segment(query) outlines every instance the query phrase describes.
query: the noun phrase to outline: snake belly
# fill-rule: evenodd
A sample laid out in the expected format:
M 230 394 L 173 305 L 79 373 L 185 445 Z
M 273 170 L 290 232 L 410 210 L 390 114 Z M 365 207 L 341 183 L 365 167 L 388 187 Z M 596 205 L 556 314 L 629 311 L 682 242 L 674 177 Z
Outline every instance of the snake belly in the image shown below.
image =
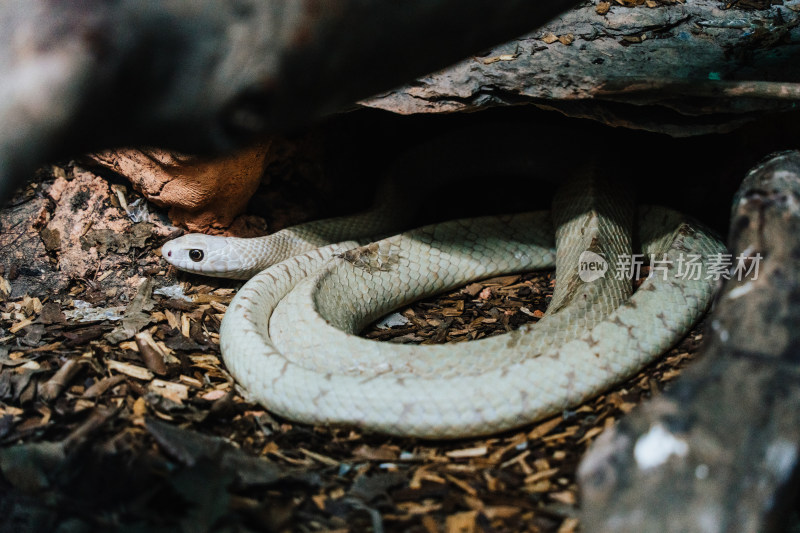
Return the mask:
M 361 247 L 352 241 L 328 245 L 299 254 L 261 271 L 241 288 L 226 312 L 220 333 L 221 350 L 227 367 L 251 399 L 283 417 L 311 424 L 346 424 L 381 433 L 429 438 L 454 438 L 488 434 L 513 428 L 573 407 L 634 374 L 679 340 L 707 309 L 718 283 L 706 272 L 714 256 L 724 252 L 724 246 L 710 231 L 665 208 L 635 207 L 609 186 L 577 179 L 560 189 L 550 212 L 461 220 L 420 228 Z M 553 267 L 557 274 L 554 297 L 540 322 L 503 335 L 459 344 L 415 346 L 384 343 L 357 337 L 358 330 L 383 314 L 408 302 L 490 276 Z M 629 278 L 615 276 L 615 266 L 632 254 L 631 242 L 641 242 L 641 252 L 659 259 L 659 274 L 646 279 L 633 296 Z M 604 276 L 587 282 L 581 279 L 578 266 L 584 251 L 603 257 L 609 266 Z M 697 268 L 691 275 L 681 274 L 688 257 Z

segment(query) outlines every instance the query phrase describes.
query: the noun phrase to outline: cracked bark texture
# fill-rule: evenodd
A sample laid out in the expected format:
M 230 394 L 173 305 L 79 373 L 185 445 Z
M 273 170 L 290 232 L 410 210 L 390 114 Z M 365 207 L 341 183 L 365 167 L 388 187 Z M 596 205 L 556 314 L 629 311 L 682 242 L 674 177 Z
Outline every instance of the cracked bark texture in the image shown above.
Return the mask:
M 792 110 L 800 97 L 800 18 L 798 1 L 752 10 L 724 9 L 718 0 L 691 0 L 652 8 L 642 5 L 632 8 L 611 2 L 602 16 L 601 2 L 585 2 L 531 33 L 387 93 L 362 101 L 361 105 L 405 114 L 473 111 L 492 106 L 529 104 L 556 110 L 570 116 L 590 118 L 613 125 L 645 129 L 679 136 L 728 131 L 764 113 Z
M 722 533 L 765 533 L 786 531 L 787 515 L 797 507 L 800 449 L 800 297 L 800 151 L 776 154 L 749 173 L 734 199 L 730 244 L 733 256 L 761 257 L 757 276 L 730 277 L 711 316 L 711 336 L 698 363 L 688 369 L 674 387 L 625 418 L 595 441 L 579 468 L 583 513 L 582 522 L 586 532 L 639 532 L 644 531 Z

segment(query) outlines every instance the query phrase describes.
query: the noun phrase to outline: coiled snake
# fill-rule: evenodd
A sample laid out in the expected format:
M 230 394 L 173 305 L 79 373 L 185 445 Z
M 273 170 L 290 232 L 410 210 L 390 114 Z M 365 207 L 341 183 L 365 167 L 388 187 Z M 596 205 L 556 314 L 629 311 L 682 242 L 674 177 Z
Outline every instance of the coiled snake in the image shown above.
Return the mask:
M 714 257 L 724 252 L 724 245 L 706 229 L 675 212 L 658 207 L 635 207 L 619 189 L 585 173 L 559 188 L 550 212 L 459 220 L 420 228 L 361 246 L 354 240 L 386 232 L 404 221 L 401 213 L 382 207 L 367 215 L 299 225 L 256 240 L 188 234 L 165 244 L 161 254 L 175 267 L 204 274 L 251 279 L 237 292 L 225 315 L 219 336 L 226 366 L 252 398 L 280 416 L 312 424 L 345 423 L 384 433 L 432 438 L 451 438 L 495 433 L 562 411 L 604 391 L 647 365 L 682 337 L 710 305 L 717 283 L 708 268 Z M 480 278 L 556 266 L 556 286 L 548 310 L 538 323 L 503 335 L 457 344 L 415 346 L 373 341 L 356 336 L 363 327 L 393 309 L 423 297 L 446 291 Z M 650 275 L 634 294 L 627 267 L 634 264 L 632 242 L 641 243 L 641 253 L 653 259 Z

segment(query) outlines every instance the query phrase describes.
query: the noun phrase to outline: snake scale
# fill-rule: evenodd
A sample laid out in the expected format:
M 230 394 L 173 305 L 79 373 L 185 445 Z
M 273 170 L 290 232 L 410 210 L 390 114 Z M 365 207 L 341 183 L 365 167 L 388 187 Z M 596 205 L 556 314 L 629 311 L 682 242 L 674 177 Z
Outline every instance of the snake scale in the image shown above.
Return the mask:
M 724 246 L 709 230 L 666 208 L 636 207 L 623 191 L 590 173 L 581 174 L 560 187 L 549 212 L 465 219 L 423 227 L 369 243 L 369 235 L 385 234 L 403 221 L 403 212 L 382 207 L 360 216 L 308 223 L 254 240 L 189 234 L 164 244 L 162 255 L 180 269 L 212 275 L 250 279 L 237 293 L 223 319 L 219 340 L 226 366 L 250 397 L 281 416 L 312 424 L 351 424 L 371 431 L 428 438 L 454 438 L 496 433 L 572 408 L 638 371 L 683 337 L 709 306 L 718 283 L 707 273 L 713 256 L 724 252 Z M 554 267 L 557 274 L 553 297 L 542 320 L 503 335 L 455 344 L 414 346 L 374 341 L 356 336 L 362 328 L 388 312 L 420 298 L 453 289 L 479 278 Z M 634 294 L 629 276 L 616 275 L 615 266 L 632 256 L 634 242 L 660 262 Z M 587 252 L 606 266 L 604 274 L 584 281 L 579 267 Z M 686 258 L 691 255 L 697 270 L 687 276 Z

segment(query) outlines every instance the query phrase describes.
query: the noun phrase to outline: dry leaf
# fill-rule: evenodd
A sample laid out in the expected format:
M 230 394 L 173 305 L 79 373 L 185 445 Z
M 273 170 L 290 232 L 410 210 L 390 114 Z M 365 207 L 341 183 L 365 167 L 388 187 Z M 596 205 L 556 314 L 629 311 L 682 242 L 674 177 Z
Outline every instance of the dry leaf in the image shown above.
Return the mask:
M 551 44 L 558 40 L 558 36 L 551 32 L 550 32 L 541 37 L 542 42 L 543 41 L 547 44 Z

